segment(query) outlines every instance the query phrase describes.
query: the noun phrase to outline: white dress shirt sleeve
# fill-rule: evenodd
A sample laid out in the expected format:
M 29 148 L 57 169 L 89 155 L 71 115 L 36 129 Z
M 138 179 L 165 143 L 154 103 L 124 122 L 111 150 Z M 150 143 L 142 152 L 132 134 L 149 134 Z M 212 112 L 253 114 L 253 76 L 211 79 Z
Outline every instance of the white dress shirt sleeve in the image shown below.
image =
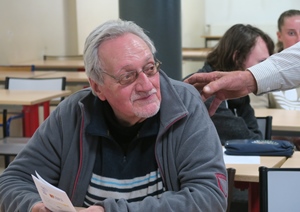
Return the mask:
M 286 49 L 279 53 L 273 55 L 264 61 L 248 69 L 253 75 L 256 80 L 257 84 L 257 95 L 272 91 L 281 90 L 285 90 L 294 88 L 300 86 L 300 41 L 291 47 Z

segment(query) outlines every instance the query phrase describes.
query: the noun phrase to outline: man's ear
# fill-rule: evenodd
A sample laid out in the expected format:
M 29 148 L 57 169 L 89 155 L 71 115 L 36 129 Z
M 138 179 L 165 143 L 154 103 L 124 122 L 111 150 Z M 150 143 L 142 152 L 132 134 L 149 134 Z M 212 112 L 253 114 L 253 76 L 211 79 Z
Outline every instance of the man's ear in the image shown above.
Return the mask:
M 106 99 L 106 98 L 102 91 L 103 86 L 102 86 L 98 84 L 93 80 L 90 78 L 89 77 L 89 82 L 92 89 L 94 93 L 95 94 L 96 94 L 100 100 L 105 101 Z

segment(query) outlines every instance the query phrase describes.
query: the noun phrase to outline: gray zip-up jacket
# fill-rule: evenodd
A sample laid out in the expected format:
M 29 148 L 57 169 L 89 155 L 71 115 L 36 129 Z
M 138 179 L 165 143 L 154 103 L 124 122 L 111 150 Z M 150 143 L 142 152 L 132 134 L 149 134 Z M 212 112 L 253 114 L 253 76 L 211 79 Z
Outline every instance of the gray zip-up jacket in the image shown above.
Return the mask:
M 170 79 L 161 71 L 160 79 L 162 99 L 160 111 L 160 126 L 155 148 L 156 159 L 162 176 L 166 190 L 159 199 L 150 196 L 138 203 L 128 203 L 124 198 L 117 201 L 109 198 L 99 204 L 104 206 L 105 211 L 145 211 L 185 211 L 197 211 L 212 212 L 226 211 L 226 200 L 227 190 L 226 169 L 224 164 L 221 144 L 216 131 L 198 92 L 194 87 L 188 84 Z M 2 212 L 10 212 L 14 211 L 29 212 L 34 204 L 41 201 L 31 176 L 36 171 L 48 182 L 65 191 L 70 198 L 74 206 L 82 206 L 92 173 L 95 159 L 97 152 L 98 137 L 85 133 L 85 129 L 90 121 L 90 112 L 95 98 L 90 89 L 84 89 L 70 96 L 60 103 L 35 133 L 26 146 L 0 177 L 0 208 Z

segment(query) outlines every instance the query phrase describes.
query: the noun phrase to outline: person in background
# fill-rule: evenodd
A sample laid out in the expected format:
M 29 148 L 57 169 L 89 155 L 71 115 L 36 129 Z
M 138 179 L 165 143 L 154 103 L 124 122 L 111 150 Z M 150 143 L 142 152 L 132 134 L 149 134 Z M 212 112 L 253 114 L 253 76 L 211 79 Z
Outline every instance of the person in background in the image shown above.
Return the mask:
M 291 46 L 300 41 L 300 10 L 296 10 L 287 10 L 281 14 L 278 20 L 278 30 L 277 35 L 278 41 L 276 45 L 278 53 L 279 52 Z M 284 91 L 280 91 L 272 92 L 260 97 L 256 97 L 256 96 L 252 94 L 251 103 L 254 108 L 260 108 L 264 105 L 253 105 L 252 102 L 254 102 L 254 98 L 258 98 L 265 99 L 268 104 L 265 108 L 277 108 L 289 110 L 300 110 L 300 87 Z M 296 146 L 297 150 L 300 150 L 300 137 L 275 136 L 272 136 L 272 139 L 277 140 L 287 140 L 291 142 Z
M 209 73 L 197 73 L 184 80 L 185 82 L 193 85 L 200 93 L 204 101 L 213 96 L 214 98 L 209 108 L 209 113 L 211 117 L 214 114 L 219 106 L 224 100 L 242 97 L 252 93 L 259 95 L 270 92 L 280 90 L 288 90 L 300 86 L 300 42 L 299 42 L 279 53 L 274 54 L 264 61 L 245 70 L 238 70 L 231 72 L 226 72 L 216 71 Z
M 255 108 L 278 108 L 290 110 L 300 110 L 300 88 L 296 88 L 291 90 L 283 91 L 279 91 L 273 92 L 260 96 L 256 96 L 250 93 L 251 105 Z M 277 23 L 278 27 L 277 37 L 278 41 L 276 45 L 277 53 L 291 46 L 300 41 L 300 10 L 296 10 L 292 9 L 293 10 L 288 10 L 282 13 L 279 18 Z
M 300 41 L 300 10 L 287 10 L 281 14 L 278 20 L 278 30 L 277 35 L 278 39 L 277 48 L 278 52 L 291 46 Z M 270 105 L 271 108 L 280 108 L 290 110 L 300 110 L 300 87 L 293 89 L 285 91 L 278 91 L 270 93 L 271 94 Z M 300 138 L 297 139 L 300 141 Z
M 199 73 L 211 72 L 217 70 L 221 70 L 225 72 L 233 71 L 239 69 L 243 70 L 263 61 L 273 53 L 274 49 L 274 44 L 271 38 L 261 30 L 250 25 L 239 24 L 235 24 L 226 31 L 212 52 L 208 54 L 205 64 L 198 72 Z M 263 139 L 262 134 L 258 128 L 258 126 L 254 111 L 250 104 L 249 96 L 243 97 L 231 100 L 226 100 L 221 103 L 216 112 L 211 118 L 218 132 L 220 139 L 223 145 L 227 140 L 236 139 Z M 209 107 L 210 103 L 213 99 L 213 97 L 204 103 Z
M 0 177 L 0 211 L 49 211 L 42 203 L 31 176 L 36 171 L 48 182 L 66 192 L 74 206 L 86 207 L 83 211 L 204 211 L 222 212 L 226 211 L 227 199 L 227 188 L 226 169 L 223 158 L 222 148 L 216 131 L 198 92 L 193 86 L 169 78 L 159 67 L 160 63 L 154 56 L 156 51 L 153 43 L 140 27 L 130 21 L 112 20 L 97 27 L 86 39 L 84 50 L 84 60 L 86 73 L 89 79 L 90 87 L 73 94 L 60 103 L 46 121 L 42 123 L 21 153 L 13 161 Z

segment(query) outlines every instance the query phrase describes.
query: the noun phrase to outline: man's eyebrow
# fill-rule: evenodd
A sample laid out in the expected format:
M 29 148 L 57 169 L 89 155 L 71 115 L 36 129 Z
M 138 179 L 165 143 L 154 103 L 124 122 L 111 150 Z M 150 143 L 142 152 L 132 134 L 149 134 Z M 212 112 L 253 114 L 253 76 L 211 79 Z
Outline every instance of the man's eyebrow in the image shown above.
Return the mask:
M 153 58 L 155 62 L 154 56 L 152 55 L 151 55 L 144 60 L 145 64 L 143 67 L 147 65 L 148 62 L 149 64 L 149 60 L 151 60 Z M 132 64 L 128 64 L 124 66 L 116 73 L 122 72 L 120 71 L 125 70 L 126 72 L 126 68 L 130 67 L 131 65 Z

